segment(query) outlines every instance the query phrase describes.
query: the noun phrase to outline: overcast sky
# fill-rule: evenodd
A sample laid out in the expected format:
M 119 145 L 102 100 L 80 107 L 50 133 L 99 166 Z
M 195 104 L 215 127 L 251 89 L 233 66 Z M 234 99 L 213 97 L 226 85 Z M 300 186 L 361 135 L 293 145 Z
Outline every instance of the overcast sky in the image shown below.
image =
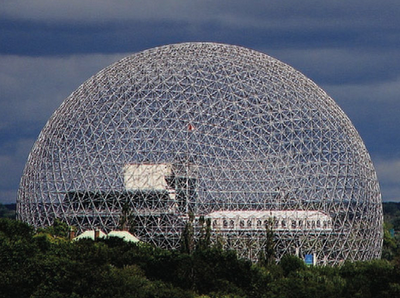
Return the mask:
M 46 0 L 0 0 L 0 202 L 7 203 L 15 202 L 19 181 L 30 150 L 42 127 L 61 102 L 83 82 L 103 68 L 127 55 L 160 45 L 190 41 L 212 41 L 244 46 L 263 52 L 292 66 L 313 80 L 333 98 L 350 118 L 362 137 L 370 153 L 378 174 L 384 201 L 400 201 L 400 119 L 399 115 L 400 107 L 400 4 L 399 0 L 317 1 L 277 0 L 158 0 L 119 0 L 115 1 L 75 0 L 66 1 Z

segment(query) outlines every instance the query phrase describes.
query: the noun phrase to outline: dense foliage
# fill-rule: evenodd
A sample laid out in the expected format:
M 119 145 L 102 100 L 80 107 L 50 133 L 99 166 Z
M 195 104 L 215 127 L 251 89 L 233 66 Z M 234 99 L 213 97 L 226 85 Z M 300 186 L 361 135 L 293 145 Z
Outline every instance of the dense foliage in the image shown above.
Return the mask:
M 390 227 L 397 231 L 400 231 L 400 203 L 392 202 L 386 202 L 384 203 L 383 204 L 383 210 L 385 222 L 386 223 L 390 225 Z
M 190 241 L 191 228 L 189 224 L 186 233 L 182 240 L 186 248 L 179 251 L 167 251 L 144 244 L 127 243 L 118 238 L 94 241 L 90 240 L 69 241 L 68 237 L 69 227 L 57 220 L 52 227 L 36 230 L 26 224 L 5 218 L 0 220 L 0 297 L 247 297 L 400 297 L 400 238 L 397 233 L 400 229 L 400 203 L 384 203 L 385 229 L 383 259 L 369 262 L 349 262 L 337 267 L 307 267 L 303 261 L 294 256 L 285 256 L 278 265 L 268 259 L 270 249 L 266 249 L 258 264 L 238 259 L 234 251 L 223 251 L 219 246 L 211 247 L 209 239 L 209 223 L 205 222 L 202 240 L 195 244 Z M 10 209 L 0 205 L 0 210 Z
M 267 262 L 256 264 L 238 258 L 233 251 L 224 251 L 218 248 L 205 245 L 195 247 L 192 253 L 161 250 L 148 245 L 128 243 L 118 238 L 95 241 L 89 240 L 69 241 L 67 237 L 67 227 L 58 221 L 51 227 L 37 231 L 24 223 L 7 219 L 0 219 L 0 297 L 325 297 L 400 297 L 400 265 L 398 254 L 392 261 L 378 260 L 367 262 L 346 263 L 339 267 L 306 267 L 303 261 L 294 256 L 285 256 L 279 264 Z
M 392 202 L 383 202 L 384 224 L 384 240 L 383 247 L 382 258 L 392 261 L 400 258 L 400 203 Z

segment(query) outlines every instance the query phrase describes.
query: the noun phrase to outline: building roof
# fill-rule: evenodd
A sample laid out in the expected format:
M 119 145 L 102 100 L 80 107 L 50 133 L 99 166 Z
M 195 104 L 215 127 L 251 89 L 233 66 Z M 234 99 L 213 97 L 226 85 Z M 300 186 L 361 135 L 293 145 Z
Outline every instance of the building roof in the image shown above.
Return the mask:
M 139 242 L 139 239 L 137 238 L 127 231 L 112 231 L 107 234 L 101 231 L 99 231 L 99 238 L 105 239 L 108 238 L 113 237 L 117 237 L 123 239 L 124 241 L 131 242 Z M 82 233 L 78 236 L 72 240 L 89 239 L 95 240 L 95 231 L 93 230 L 87 230 Z
M 73 239 L 74 240 L 86 239 L 90 239 L 95 240 L 95 230 L 89 230 L 85 231 Z M 105 238 L 107 236 L 104 232 L 100 231 L 99 232 L 99 238 Z
M 139 239 L 137 238 L 127 231 L 112 231 L 107 235 L 108 239 L 110 237 L 116 237 L 121 238 L 125 241 L 130 242 L 139 242 Z

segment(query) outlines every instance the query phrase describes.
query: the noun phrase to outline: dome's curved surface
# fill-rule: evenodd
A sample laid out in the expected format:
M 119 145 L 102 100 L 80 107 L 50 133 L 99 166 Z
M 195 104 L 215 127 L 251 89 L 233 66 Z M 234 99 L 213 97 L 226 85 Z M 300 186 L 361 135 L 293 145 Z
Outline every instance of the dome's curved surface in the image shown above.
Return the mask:
M 125 58 L 94 75 L 66 99 L 44 127 L 29 156 L 21 182 L 17 200 L 19 218 L 37 227 L 49 225 L 57 216 L 82 230 L 96 228 L 114 230 L 129 212 L 131 230 L 142 240 L 167 248 L 176 248 L 189 213 L 194 213 L 196 220 L 202 215 L 211 219 L 213 234 L 222 234 L 225 247 L 234 247 L 242 254 L 253 258 L 264 246 L 266 219 L 273 219 L 278 257 L 285 253 L 314 254 L 320 262 L 337 263 L 345 259 L 364 260 L 379 257 L 382 244 L 382 209 L 378 181 L 368 153 L 356 130 L 343 112 L 327 94 L 306 77 L 289 66 L 264 54 L 240 47 L 210 43 L 185 43 L 154 48 Z

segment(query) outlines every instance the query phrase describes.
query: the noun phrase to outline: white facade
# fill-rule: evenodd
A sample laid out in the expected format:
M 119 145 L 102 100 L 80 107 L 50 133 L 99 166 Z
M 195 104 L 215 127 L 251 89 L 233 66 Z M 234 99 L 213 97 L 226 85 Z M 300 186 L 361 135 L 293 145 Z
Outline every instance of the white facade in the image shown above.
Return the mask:
M 265 211 L 219 211 L 208 214 L 205 218 L 210 218 L 212 223 L 212 229 L 219 231 L 237 231 L 241 230 L 260 231 L 265 230 L 267 225 L 271 225 L 270 228 L 274 231 L 332 231 L 332 221 L 330 217 L 324 213 L 319 211 L 299 210 L 267 210 Z
M 126 190 L 164 190 L 168 189 L 168 185 L 166 181 L 166 177 L 172 174 L 172 164 L 129 164 L 124 166 L 123 170 L 124 174 L 124 184 Z

